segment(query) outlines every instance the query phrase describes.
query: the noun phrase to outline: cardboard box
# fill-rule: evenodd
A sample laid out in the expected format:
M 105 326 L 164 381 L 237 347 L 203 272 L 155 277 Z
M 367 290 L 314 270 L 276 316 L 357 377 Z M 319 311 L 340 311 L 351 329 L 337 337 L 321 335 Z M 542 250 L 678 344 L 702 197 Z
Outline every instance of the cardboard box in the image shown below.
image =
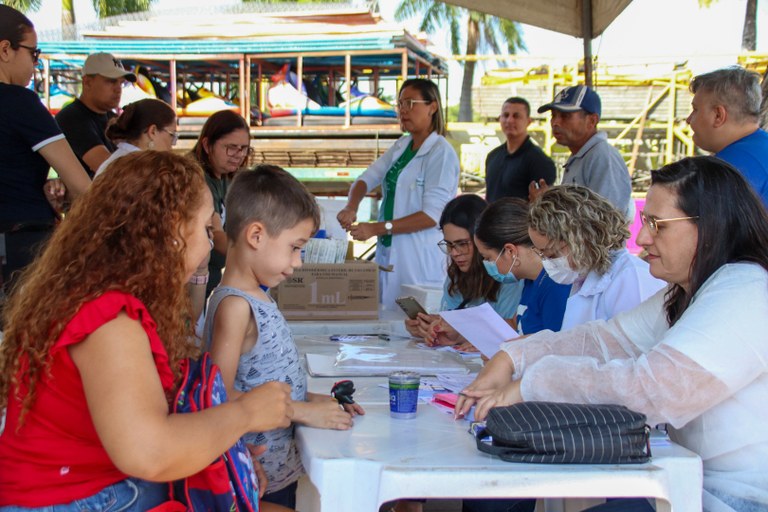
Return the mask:
M 378 278 L 378 266 L 372 262 L 355 261 L 341 264 L 305 264 L 288 279 L 279 285 L 276 299 L 280 310 L 287 320 L 361 320 L 378 319 L 379 303 Z

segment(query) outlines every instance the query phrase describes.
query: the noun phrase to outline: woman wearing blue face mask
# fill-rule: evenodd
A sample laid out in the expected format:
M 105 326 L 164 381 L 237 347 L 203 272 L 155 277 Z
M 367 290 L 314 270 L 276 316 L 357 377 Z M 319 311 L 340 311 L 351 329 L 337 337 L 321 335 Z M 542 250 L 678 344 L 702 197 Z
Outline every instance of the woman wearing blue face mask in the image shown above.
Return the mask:
M 478 253 L 473 240 L 476 222 L 488 203 L 477 195 L 467 194 L 456 197 L 448 203 L 443 211 L 439 223 L 444 239 L 437 244 L 449 257 L 448 274 L 445 281 L 441 310 L 453 310 L 480 305 L 486 302 L 503 318 L 510 319 L 514 316 L 522 293 L 522 285 L 514 275 L 504 276 L 494 279 L 485 270 L 482 256 Z M 428 315 L 420 314 L 417 320 L 406 320 L 406 328 L 412 336 L 423 338 L 429 344 L 454 344 L 461 341 L 457 333 L 441 321 L 439 315 Z
M 606 320 L 623 311 L 631 309 L 665 286 L 664 282 L 650 275 L 647 263 L 629 253 L 624 245 L 630 234 L 625 216 L 619 212 L 606 200 L 588 188 L 568 185 L 551 188 L 543 193 L 531 204 L 528 219 L 530 237 L 533 243 L 533 250 L 541 257 L 544 268 L 554 282 L 573 285 L 562 323 L 562 331 L 593 320 Z
M 518 198 L 503 198 L 491 204 L 480 216 L 474 235 L 475 244 L 489 275 L 497 280 L 518 280 L 523 283 L 523 290 L 516 318 L 516 327 L 521 334 L 530 334 L 546 329 L 556 331 L 560 330 L 564 312 L 571 286 L 554 283 L 544 271 L 541 260 L 532 249 L 532 242 L 528 233 L 528 202 Z

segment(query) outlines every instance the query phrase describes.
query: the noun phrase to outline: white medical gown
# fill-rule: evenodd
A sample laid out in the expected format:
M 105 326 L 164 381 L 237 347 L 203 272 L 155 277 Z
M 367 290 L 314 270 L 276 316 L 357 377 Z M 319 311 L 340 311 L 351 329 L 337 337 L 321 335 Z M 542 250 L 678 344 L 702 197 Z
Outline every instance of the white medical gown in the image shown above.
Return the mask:
M 723 266 L 706 281 L 675 325 L 669 328 L 666 318 L 663 290 L 638 306 L 607 321 L 591 322 L 560 333 L 543 331 L 521 341 L 505 343 L 502 348 L 515 363 L 515 379 L 521 379 L 521 392 L 524 399 L 584 403 L 616 403 L 647 414 L 650 424 L 669 423 L 672 440 L 701 455 L 704 467 L 704 506 L 706 510 L 768 510 L 768 272 L 755 263 L 737 263 Z M 708 491 L 731 498 L 755 501 L 756 508 L 741 503 L 731 508 Z

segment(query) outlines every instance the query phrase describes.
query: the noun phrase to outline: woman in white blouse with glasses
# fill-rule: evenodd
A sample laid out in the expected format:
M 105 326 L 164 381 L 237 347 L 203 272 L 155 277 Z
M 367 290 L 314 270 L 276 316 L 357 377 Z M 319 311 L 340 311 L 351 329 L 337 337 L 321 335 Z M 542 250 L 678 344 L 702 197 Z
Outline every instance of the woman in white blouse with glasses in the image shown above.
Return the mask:
M 668 423 L 670 438 L 700 455 L 704 466 L 703 506 L 706 511 L 768 511 L 768 410 L 764 407 L 768 389 L 768 214 L 754 191 L 735 168 L 712 156 L 683 159 L 653 172 L 637 243 L 647 249 L 651 274 L 667 282 L 669 286 L 635 308 L 606 321 L 594 321 L 562 333 L 542 332 L 521 341 L 506 343 L 459 399 L 457 414 L 465 413 L 476 403 L 476 418 L 483 419 L 491 407 L 532 400 L 621 404 L 647 415 L 650 424 Z

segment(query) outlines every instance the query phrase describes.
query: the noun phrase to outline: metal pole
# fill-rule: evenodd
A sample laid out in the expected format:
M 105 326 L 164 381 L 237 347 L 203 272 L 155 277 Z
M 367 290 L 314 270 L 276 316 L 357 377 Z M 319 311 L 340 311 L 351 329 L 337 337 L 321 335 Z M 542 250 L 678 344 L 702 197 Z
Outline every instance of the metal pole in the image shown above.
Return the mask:
M 43 63 L 43 85 L 46 108 L 50 111 L 50 61 L 47 59 L 42 59 Z
M 593 30 L 592 19 L 592 0 L 582 0 L 582 31 L 584 54 L 584 69 L 585 85 L 592 87 L 593 83 L 592 54 L 592 48 L 591 46 Z
M 171 59 L 169 63 L 169 87 L 171 98 L 171 106 L 175 112 L 178 106 L 177 87 L 177 63 L 175 59 Z
M 345 115 L 344 127 L 348 129 L 351 125 L 351 102 L 352 98 L 351 85 L 351 54 L 347 53 L 345 56 L 345 86 L 346 92 Z
M 297 79 L 296 88 L 301 96 L 303 88 L 303 56 L 299 55 L 297 58 Z M 309 98 L 306 99 L 304 107 L 300 107 L 297 113 L 297 126 L 302 126 L 302 109 L 308 107 Z M 288 81 L 288 77 L 286 77 L 286 81 Z

